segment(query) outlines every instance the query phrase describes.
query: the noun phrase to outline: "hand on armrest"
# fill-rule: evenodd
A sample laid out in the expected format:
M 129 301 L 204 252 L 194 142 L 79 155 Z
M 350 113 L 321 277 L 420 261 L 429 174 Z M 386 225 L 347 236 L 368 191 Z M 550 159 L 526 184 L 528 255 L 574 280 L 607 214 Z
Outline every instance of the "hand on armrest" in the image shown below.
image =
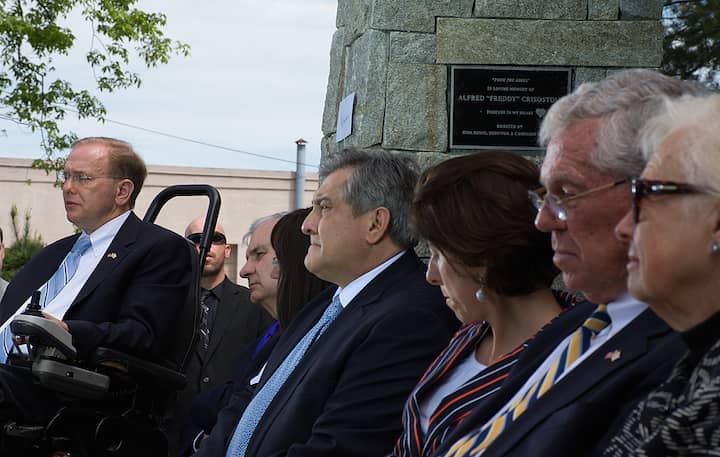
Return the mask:
M 69 333 L 69 329 L 66 323 L 62 321 L 47 313 L 43 312 L 42 314 L 44 318 L 45 318 L 53 322 L 59 326 L 64 330 Z

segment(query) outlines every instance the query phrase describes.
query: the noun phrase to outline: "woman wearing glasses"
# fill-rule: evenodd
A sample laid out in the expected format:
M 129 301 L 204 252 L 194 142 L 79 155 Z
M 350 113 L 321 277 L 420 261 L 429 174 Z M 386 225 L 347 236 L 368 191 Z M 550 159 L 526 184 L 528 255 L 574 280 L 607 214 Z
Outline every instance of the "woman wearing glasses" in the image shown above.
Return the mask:
M 533 223 L 536 212 L 528 198 L 528 191 L 538 187 L 538 169 L 533 163 L 510 152 L 489 151 L 447 160 L 425 171 L 416 188 L 411 215 L 419 232 L 428 243 L 431 255 L 427 272 L 428 283 L 439 285 L 449 306 L 464 326 L 429 368 L 408 399 L 403 416 L 404 430 L 393 451 L 393 456 L 422 456 L 431 454 L 451 431 L 483 401 L 499 389 L 533 335 L 571 303 L 570 295 L 552 292 L 549 287 L 557 273 L 553 263 L 549 236 L 536 230 Z
M 671 327 L 681 333 L 689 349 L 684 358 L 677 363 L 670 377 L 635 408 L 606 451 L 605 456 L 637 456 L 716 455 L 720 444 L 720 276 L 720 94 L 709 97 L 666 101 L 663 113 L 650 121 L 643 132 L 642 151 L 649 162 L 641 177 L 632 182 L 633 208 L 616 228 L 617 237 L 630 244 L 627 263 L 629 291 L 637 298 L 645 302 Z

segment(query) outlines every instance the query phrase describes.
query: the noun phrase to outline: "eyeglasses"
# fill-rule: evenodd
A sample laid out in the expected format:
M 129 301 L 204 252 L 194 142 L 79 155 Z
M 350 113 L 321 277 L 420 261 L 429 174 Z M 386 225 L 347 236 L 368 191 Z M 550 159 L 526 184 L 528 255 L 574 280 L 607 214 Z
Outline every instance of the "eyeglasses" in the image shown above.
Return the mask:
M 96 179 L 100 179 L 104 178 L 111 179 L 125 179 L 124 177 L 109 175 L 105 175 L 91 176 L 84 173 L 68 173 L 63 170 L 57 171 L 57 179 L 63 184 L 68 181 L 78 184 L 83 185 L 87 185 L 92 181 Z
M 528 191 L 528 198 L 539 213 L 542 209 L 543 205 L 547 205 L 548 209 L 559 219 L 563 221 L 567 221 L 568 215 L 566 207 L 567 203 L 604 190 L 610 189 L 629 181 L 628 179 L 623 179 L 602 185 L 588 190 L 562 199 L 552 193 L 548 193 L 545 187 L 542 187 L 533 191 Z
M 219 245 L 226 244 L 226 239 L 225 235 L 219 232 L 215 232 L 212 237 L 211 242 L 215 245 Z M 202 233 L 194 233 L 186 236 L 186 238 L 197 245 L 199 245 L 202 237 Z
M 635 178 L 631 182 L 631 189 L 633 197 L 633 221 L 637 224 L 639 220 L 640 210 L 640 203 L 643 198 L 650 195 L 694 194 L 704 193 L 705 194 L 720 195 L 720 192 L 692 184 L 667 181 L 658 181 Z

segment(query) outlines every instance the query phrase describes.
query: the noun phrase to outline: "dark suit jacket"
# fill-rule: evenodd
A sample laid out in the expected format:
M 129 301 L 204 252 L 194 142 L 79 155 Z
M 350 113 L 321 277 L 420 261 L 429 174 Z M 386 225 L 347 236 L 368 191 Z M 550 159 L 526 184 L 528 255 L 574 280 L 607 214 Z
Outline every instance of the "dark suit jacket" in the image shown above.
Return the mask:
M 648 308 L 620 332 L 607 341 L 534 404 L 487 448 L 483 456 L 581 456 L 601 453 L 630 410 L 650 391 L 666 379 L 675 363 L 686 349 L 680 337 Z M 555 323 L 537 337 L 521 356 L 516 367 L 499 392 L 462 423 L 433 455 L 442 456 L 460 438 L 484 425 L 518 390 L 561 340 L 581 325 L 592 311 L 593 306 L 582 304 L 560 316 Z M 619 350 L 620 357 L 613 362 L 609 354 Z
M 55 316 L 63 319 L 69 327 L 73 342 L 81 358 L 100 346 L 112 347 L 137 355 L 160 355 L 171 348 L 163 347 L 163 343 L 172 340 L 175 318 L 179 318 L 188 294 L 191 278 L 190 252 L 186 240 L 174 233 L 155 225 L 143 222 L 131 213 L 111 243 L 107 251 L 63 317 Z M 51 244 L 35 256 L 15 277 L 8 287 L 0 305 L 0 323 L 4 322 L 27 300 L 29 296 L 50 278 L 80 235 L 73 235 Z
M 188 386 L 189 394 L 193 397 L 211 386 L 221 384 L 228 380 L 235 368 L 234 363 L 242 350 L 250 343 L 258 339 L 269 325 L 273 322 L 273 318 L 260 306 L 252 304 L 249 300 L 249 290 L 232 282 L 226 276 L 222 287 L 223 293 L 218 303 L 207 352 L 199 348 L 194 351 L 187 370 Z
M 439 288 L 429 285 L 424 278 L 426 268 L 413 252 L 408 252 L 379 275 L 358 294 L 317 342 L 313 344 L 268 408 L 255 431 L 245 455 L 266 457 L 287 455 L 320 457 L 331 456 L 377 456 L 390 449 L 401 428 L 401 412 L 405 399 L 435 355 L 446 345 L 458 324 L 445 304 Z M 322 293 L 305 307 L 281 337 L 271 354 L 258 389 L 262 386 L 303 336 L 318 321 L 335 292 L 332 288 Z M 245 396 L 234 396 L 229 407 L 238 413 L 231 416 L 221 413 L 211 435 L 196 456 L 224 456 L 226 447 L 239 417 L 247 402 Z
M 168 424 L 171 447 L 176 454 L 181 454 L 186 441 L 192 440 L 200 430 L 188 423 L 187 417 L 191 414 L 191 406 L 198 395 L 214 386 L 219 386 L 232 378 L 237 366 L 241 353 L 249 352 L 244 360 L 246 364 L 250 364 L 251 349 L 249 345 L 260 337 L 268 326 L 273 322 L 273 318 L 260 306 L 252 304 L 249 299 L 249 290 L 232 282 L 226 277 L 222 284 L 222 296 L 218 302 L 213 326 L 207 351 L 203 351 L 198 344 L 192 354 L 186 370 L 187 384 L 184 390 L 178 393 L 172 420 Z M 215 404 L 223 400 L 212 395 L 208 398 L 215 400 Z M 211 411 L 218 412 L 209 405 Z M 175 451 L 176 443 L 179 447 Z

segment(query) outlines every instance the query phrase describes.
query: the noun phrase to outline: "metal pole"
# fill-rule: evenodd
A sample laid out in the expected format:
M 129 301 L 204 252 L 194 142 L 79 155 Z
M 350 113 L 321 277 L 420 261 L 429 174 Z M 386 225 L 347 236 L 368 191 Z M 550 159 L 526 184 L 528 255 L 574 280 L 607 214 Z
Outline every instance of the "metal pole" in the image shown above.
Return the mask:
M 295 190 L 294 209 L 304 208 L 304 195 L 305 181 L 304 170 L 306 141 L 301 138 L 295 141 L 297 146 L 296 161 L 295 186 Z

